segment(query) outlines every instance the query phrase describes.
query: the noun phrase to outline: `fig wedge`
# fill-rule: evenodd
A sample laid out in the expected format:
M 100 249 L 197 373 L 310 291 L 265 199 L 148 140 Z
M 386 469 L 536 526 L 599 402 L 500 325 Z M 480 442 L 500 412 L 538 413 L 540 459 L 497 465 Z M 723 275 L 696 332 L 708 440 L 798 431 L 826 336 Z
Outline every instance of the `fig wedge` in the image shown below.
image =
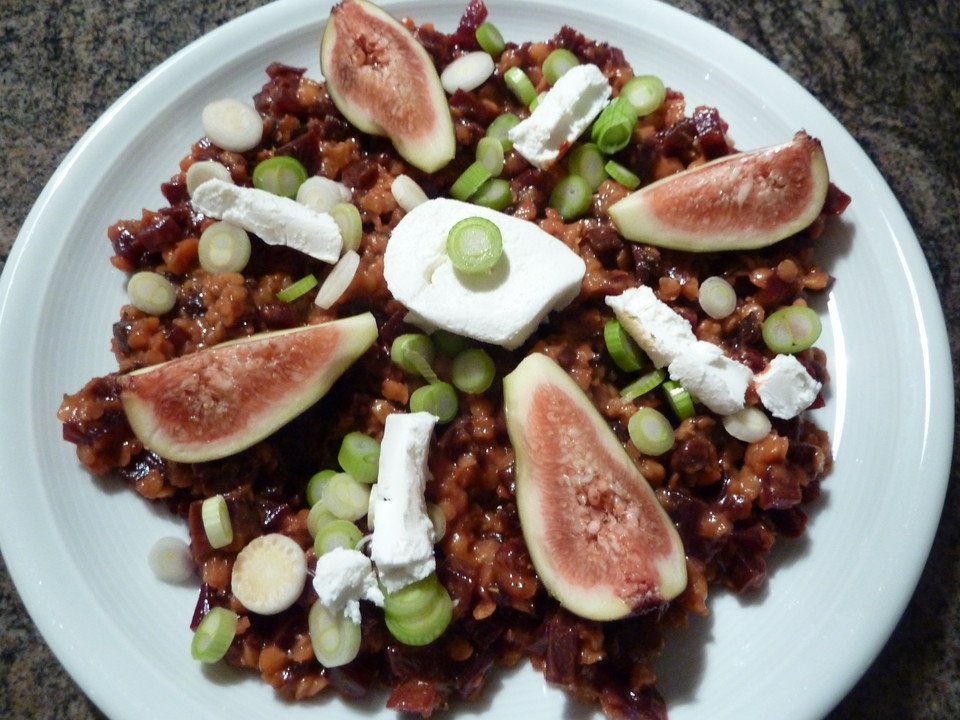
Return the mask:
M 437 71 L 430 56 L 411 32 L 385 11 L 366 0 L 344 0 L 332 10 L 321 40 L 320 63 L 330 97 L 347 120 L 363 132 L 388 137 L 404 159 L 424 172 L 433 172 L 443 167 L 455 156 L 456 142 L 449 106 Z
M 820 142 L 801 131 L 789 142 L 778 146 L 730 155 L 659 180 L 635 192 L 610 206 L 607 213 L 621 235 L 631 241 L 691 252 L 742 250 L 769 246 L 804 229 L 816 220 L 824 205 L 829 186 L 829 172 Z
M 183 462 L 201 462 L 222 458 L 245 449 L 268 436 L 319 400 L 329 389 L 337 378 L 371 346 L 379 333 L 372 314 L 368 313 L 321 324 L 259 334 L 227 342 L 119 377 L 120 398 L 133 431 L 147 449 L 168 460 Z
M 566 609 L 582 617 L 600 621 L 613 620 L 660 606 L 682 592 L 687 582 L 685 551 L 675 526 L 613 431 L 573 379 L 549 356 L 534 353 L 526 357 L 504 380 L 507 429 L 515 454 L 516 497 L 524 539 L 543 585 Z

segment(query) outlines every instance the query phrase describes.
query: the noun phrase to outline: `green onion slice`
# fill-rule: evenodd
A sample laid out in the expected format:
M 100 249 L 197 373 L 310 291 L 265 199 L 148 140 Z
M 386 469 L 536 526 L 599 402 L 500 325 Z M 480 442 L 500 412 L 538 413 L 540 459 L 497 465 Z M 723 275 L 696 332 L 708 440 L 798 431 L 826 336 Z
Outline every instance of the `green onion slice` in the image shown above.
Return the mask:
M 471 341 L 467 338 L 444 329 L 437 329 L 430 335 L 430 339 L 436 349 L 440 352 L 451 357 L 456 355 L 471 346 Z
M 640 370 L 647 362 L 647 357 L 634 339 L 623 327 L 617 319 L 609 319 L 604 327 L 604 339 L 607 350 L 618 367 L 622 370 L 629 372 Z
M 359 431 L 353 431 L 344 436 L 338 452 L 338 461 L 342 469 L 358 481 L 369 484 L 376 482 L 378 475 L 378 467 L 380 455 L 380 443 L 373 437 Z
M 500 115 L 491 122 L 487 129 L 486 136 L 496 138 L 500 140 L 505 152 L 512 148 L 512 142 L 508 136 L 509 131 L 514 127 L 519 124 L 520 120 L 516 113 L 508 112 Z
M 391 345 L 390 353 L 392 362 L 407 372 L 423 376 L 431 381 L 437 378 L 431 367 L 434 361 L 436 352 L 430 337 L 421 333 L 407 333 L 396 337 Z
M 648 115 L 658 109 L 666 97 L 666 89 L 663 82 L 659 77 L 651 75 L 633 77 L 625 83 L 620 92 L 620 97 L 625 97 L 635 109 L 638 116 Z
M 405 644 L 413 646 L 427 645 L 437 639 L 446 629 L 452 618 L 452 598 L 434 574 L 403 588 L 397 592 L 385 594 L 384 617 L 388 629 L 395 638 Z
M 335 203 L 329 213 L 336 222 L 340 230 L 344 251 L 358 251 L 362 237 L 362 219 L 358 208 L 350 202 Z
M 447 254 L 452 264 L 457 271 L 468 274 L 477 274 L 489 272 L 498 262 L 503 252 L 502 234 L 497 224 L 486 218 L 474 216 L 462 219 L 453 225 L 447 236 L 446 245 Z
M 607 105 L 593 124 L 591 138 L 601 151 L 607 154 L 613 154 L 624 148 L 629 143 L 637 123 L 637 114 L 633 105 L 620 95 Z
M 145 271 L 134 273 L 128 281 L 127 290 L 131 303 L 140 310 L 148 314 L 159 316 L 171 311 L 176 304 L 177 295 L 175 286 L 164 276 L 152 271 Z
M 627 401 L 630 401 L 651 391 L 662 384 L 668 378 L 665 369 L 659 368 L 646 373 L 623 388 L 620 393 L 621 398 Z
M 411 393 L 409 404 L 410 412 L 429 412 L 436 416 L 440 423 L 446 423 L 450 421 L 456 416 L 459 405 L 456 391 L 451 384 L 441 381 L 437 381 L 418 388 Z
M 492 176 L 489 169 L 482 161 L 474 160 L 455 181 L 450 189 L 450 193 L 451 197 L 463 201 L 467 200 Z
M 617 182 L 632 190 L 638 188 L 641 183 L 640 177 L 621 164 L 616 161 L 611 159 L 605 165 L 605 170 L 609 176 Z
M 482 50 L 493 56 L 499 55 L 504 50 L 505 46 L 504 38 L 498 28 L 489 21 L 485 21 L 478 26 L 475 33 L 476 39 Z
M 217 549 L 227 546 L 233 541 L 233 529 L 228 507 L 225 498 L 220 494 L 204 499 L 201 506 L 201 519 L 208 541 L 212 548 Z
M 198 250 L 198 258 L 202 268 L 211 274 L 226 273 L 238 273 L 242 271 L 249 261 L 251 250 L 251 243 L 248 233 L 242 228 L 226 221 L 218 221 L 211 224 L 204 230 L 199 239 Z
M 569 222 L 584 214 L 589 208 L 592 201 L 592 190 L 588 181 L 577 175 L 567 175 L 559 180 L 554 187 L 549 198 L 549 205 L 557 210 L 564 222 Z
M 362 636 L 360 626 L 350 618 L 342 614 L 335 614 L 317 600 L 311 607 L 308 616 L 308 629 L 314 653 L 317 659 L 324 667 L 331 668 L 342 666 L 354 660 L 359 653 Z
M 408 175 L 404 174 L 399 174 L 393 181 L 391 185 L 391 191 L 397 203 L 405 212 L 409 212 L 419 205 L 428 200 L 428 197 L 420 185 Z
M 673 447 L 675 440 L 673 428 L 669 421 L 661 412 L 651 407 L 641 407 L 630 418 L 628 422 L 628 432 L 632 442 L 642 453 L 652 456 L 662 455 Z
M 714 319 L 722 319 L 733 313 L 737 306 L 737 295 L 732 285 L 721 276 L 710 276 L 700 283 L 698 301 L 701 307 L 707 315 Z
M 191 644 L 191 653 L 194 659 L 204 663 L 214 663 L 223 658 L 235 638 L 238 619 L 237 614 L 224 607 L 212 607 L 200 622 L 193 636 Z
M 337 518 L 330 512 L 324 504 L 322 498 L 322 486 L 320 489 L 321 495 L 320 499 L 312 506 L 308 514 L 307 521 L 307 528 L 312 537 L 316 536 L 323 526 Z
M 662 385 L 669 405 L 679 419 L 684 419 L 692 417 L 695 413 L 694 402 L 690 393 L 678 382 L 671 380 L 667 380 Z
M 772 423 L 765 413 L 757 407 L 749 406 L 731 414 L 723 416 L 722 420 L 724 427 L 729 434 L 735 438 L 748 443 L 758 442 L 768 435 L 772 428 Z
M 580 62 L 576 55 L 569 50 L 564 48 L 557 48 L 551 52 L 543 62 L 542 70 L 547 81 L 551 86 L 555 84 L 560 77 L 570 69 L 580 64 Z
M 767 317 L 762 324 L 762 336 L 766 345 L 773 351 L 779 353 L 795 353 L 810 347 L 816 342 L 820 335 L 822 328 L 820 319 L 816 311 L 806 305 L 794 305 L 779 309 Z
M 366 515 L 369 504 L 370 485 L 358 481 L 345 472 L 341 472 L 334 475 L 328 480 L 323 489 L 321 503 L 335 518 L 355 521 Z M 322 526 L 318 531 L 322 530 Z
M 594 143 L 583 143 L 573 146 L 568 155 L 568 169 L 571 174 L 584 178 L 594 192 L 607 177 L 604 155 Z
M 277 299 L 283 302 L 291 302 L 301 297 L 318 285 L 318 279 L 311 273 L 301 278 L 285 288 L 276 293 Z
M 446 526 L 447 522 L 445 514 L 443 510 L 438 504 L 427 502 L 427 514 L 430 519 L 434 529 L 434 533 L 435 541 L 439 542 L 444 536 L 446 532 Z
M 476 159 L 486 167 L 492 177 L 498 176 L 502 172 L 504 164 L 504 151 L 502 143 L 497 138 L 486 136 L 479 140 L 476 150 Z
M 275 156 L 259 162 L 253 170 L 252 179 L 254 187 L 278 195 L 294 199 L 300 187 L 308 178 L 308 172 L 302 163 L 295 158 L 288 156 Z
M 322 490 L 325 483 L 337 472 L 332 469 L 324 469 L 314 474 L 307 483 L 306 492 L 306 497 L 308 504 L 312 507 L 318 503 L 322 497 Z
M 435 572 L 395 591 L 384 595 L 384 612 L 399 618 L 411 618 L 425 614 L 441 595 L 444 589 Z
M 506 84 L 508 88 L 523 105 L 528 106 L 536 99 L 537 95 L 536 89 L 534 85 L 522 68 L 514 66 L 507 70 L 503 76 Z
M 474 195 L 470 198 L 470 202 L 477 205 L 500 211 L 504 210 L 513 203 L 513 194 L 509 181 L 502 178 L 491 178 L 481 185 Z
M 488 353 L 480 348 L 470 348 L 459 353 L 453 358 L 450 370 L 452 383 L 455 387 L 463 392 L 476 394 L 485 392 L 492 385 L 496 372 L 495 363 Z
M 355 549 L 363 536 L 361 530 L 353 522 L 343 519 L 336 518 L 326 523 L 319 528 L 315 538 L 314 547 L 317 557 L 338 548 Z

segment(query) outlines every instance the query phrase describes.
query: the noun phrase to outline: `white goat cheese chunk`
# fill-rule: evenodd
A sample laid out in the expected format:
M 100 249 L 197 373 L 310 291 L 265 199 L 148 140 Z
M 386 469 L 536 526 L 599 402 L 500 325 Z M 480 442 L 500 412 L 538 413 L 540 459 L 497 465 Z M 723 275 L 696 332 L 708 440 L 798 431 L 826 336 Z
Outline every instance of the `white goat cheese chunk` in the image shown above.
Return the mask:
M 754 376 L 754 386 L 763 405 L 777 418 L 790 419 L 797 416 L 814 402 L 821 388 L 821 383 L 814 379 L 799 360 L 795 356 L 787 354 L 779 354 L 772 359 L 764 370 Z
M 667 367 L 670 377 L 678 382 L 699 401 L 718 414 L 728 415 L 745 407 L 745 394 L 754 375 L 748 367 L 726 356 L 717 345 L 697 339 L 689 322 L 656 297 L 652 289 L 646 286 L 629 289 L 617 296 L 608 296 L 605 301 L 614 311 L 621 324 L 658 367 Z
M 563 151 L 580 136 L 599 114 L 611 96 L 611 87 L 607 79 L 595 64 L 582 64 L 569 69 L 540 100 L 530 115 L 510 130 L 508 136 L 517 152 L 538 168 L 543 169 L 554 163 Z
M 197 210 L 207 216 L 230 222 L 256 235 L 269 244 L 288 246 L 322 261 L 332 263 L 339 258 L 342 248 L 342 236 L 337 222 L 328 214 L 319 212 L 294 200 L 259 189 L 239 186 L 214 178 L 199 184 L 191 197 L 191 201 Z
M 434 554 L 435 532 L 427 511 L 424 493 L 429 474 L 427 459 L 430 440 L 437 417 L 427 412 L 390 414 L 386 419 L 381 446 L 378 480 L 372 487 L 369 506 L 374 525 L 371 543 L 371 555 L 383 586 L 387 592 L 394 592 L 431 574 L 436 568 Z
M 416 206 L 394 228 L 384 255 L 384 278 L 392 295 L 409 310 L 407 320 L 428 332 L 441 328 L 456 334 L 514 349 L 523 343 L 550 311 L 563 308 L 577 296 L 585 270 L 585 262 L 562 242 L 533 223 L 473 204 L 438 197 Z M 486 273 L 469 275 L 455 270 L 446 252 L 446 239 L 451 228 L 461 219 L 480 216 L 497 224 L 502 234 L 503 254 L 492 270 Z
M 361 619 L 359 601 L 363 598 L 383 607 L 384 598 L 370 559 L 360 551 L 346 548 L 336 548 L 318 557 L 313 584 L 319 601 L 335 615 L 342 614 L 359 624 Z

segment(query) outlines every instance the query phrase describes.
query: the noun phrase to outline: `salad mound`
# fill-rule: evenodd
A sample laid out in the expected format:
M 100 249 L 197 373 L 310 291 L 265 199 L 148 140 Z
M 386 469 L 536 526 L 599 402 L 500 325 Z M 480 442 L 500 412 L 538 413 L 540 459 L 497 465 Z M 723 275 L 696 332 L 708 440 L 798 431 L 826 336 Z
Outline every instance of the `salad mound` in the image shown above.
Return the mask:
M 830 377 L 808 301 L 833 281 L 814 256 L 825 227 L 850 199 L 831 183 L 817 218 L 803 229 L 764 247 L 686 251 L 626 240 L 608 215 L 608 208 L 655 182 L 737 153 L 717 108 L 687 108 L 681 91 L 665 87 L 650 107 L 623 107 L 636 74 L 620 50 L 564 26 L 549 40 L 503 43 L 481 0 L 471 0 L 454 32 L 398 18 L 443 79 L 457 147 L 452 161 L 429 173 L 403 158 L 391 136 L 357 130 L 324 83 L 278 61 L 251 100 L 263 131 L 247 125 L 239 144 L 215 142 L 208 127 L 161 189 L 168 204 L 109 226 L 113 266 L 130 276 L 149 272 L 152 305 L 132 296 L 111 329 L 117 368 L 65 397 L 57 415 L 82 464 L 92 475 L 110 475 L 187 522 L 197 585 L 195 658 L 252 670 L 286 699 L 301 700 L 329 691 L 354 699 L 385 688 L 388 707 L 422 716 L 481 697 L 495 668 L 530 661 L 553 684 L 615 718 L 665 718 L 668 712 L 656 688 L 656 661 L 667 629 L 684 627 L 689 614 L 706 614 L 711 589 L 753 592 L 767 580 L 767 557 L 777 540 L 799 537 L 832 464 L 829 439 L 806 412 L 821 406 Z M 643 603 L 628 599 L 624 618 L 607 622 L 580 615 L 544 585 L 528 543 L 536 542 L 517 507 L 517 455 L 509 434 L 503 380 L 530 354 L 543 354 L 571 378 L 611 435 L 645 480 L 684 550 L 686 584 L 665 595 L 644 586 Z M 272 433 L 225 457 L 215 451 L 188 463 L 165 457 L 134 432 L 121 395 L 129 374 L 265 333 L 367 315 L 375 319 L 377 335 L 318 399 Z M 394 233 L 435 233 L 461 217 L 413 211 L 428 202 L 482 217 L 505 233 L 500 245 L 485 235 L 470 240 L 495 257 L 478 271 L 448 266 L 443 234 L 421 267 L 407 253 L 388 252 Z M 538 521 L 549 527 L 551 512 L 579 506 L 584 540 L 631 520 L 615 490 L 585 480 L 580 494 L 539 508 Z M 287 397 L 298 381 L 278 345 L 265 383 L 248 398 Z M 590 103 L 547 101 L 553 88 L 580 97 L 563 75 L 584 65 Z M 593 552 L 589 574 L 562 565 L 577 554 L 564 547 L 549 587 L 573 575 L 603 577 L 603 553 Z M 398 298 L 392 277 L 420 282 L 410 296 L 439 298 L 413 309 Z M 628 115 L 622 141 L 600 128 L 606 107 Z M 528 437 L 577 432 L 553 419 L 524 427 Z M 532 117 L 555 131 L 531 145 Z M 223 223 L 249 227 L 221 238 L 210 248 Z M 312 252 L 310 238 L 323 234 L 323 253 Z M 369 3 L 345 0 L 355 16 Z M 576 106 L 577 118 L 549 112 Z M 250 595 L 271 601 L 247 607 Z

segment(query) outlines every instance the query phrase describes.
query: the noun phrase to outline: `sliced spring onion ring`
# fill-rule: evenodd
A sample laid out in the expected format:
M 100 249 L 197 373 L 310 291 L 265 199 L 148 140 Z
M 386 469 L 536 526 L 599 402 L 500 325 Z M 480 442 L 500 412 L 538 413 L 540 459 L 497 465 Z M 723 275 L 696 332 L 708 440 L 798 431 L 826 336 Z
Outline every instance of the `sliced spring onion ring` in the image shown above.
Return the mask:
M 537 97 L 536 89 L 532 82 L 525 72 L 519 67 L 512 67 L 503 74 L 504 80 L 508 88 L 523 105 L 529 106 Z
M 621 398 L 627 401 L 630 401 L 651 391 L 661 385 L 668 378 L 665 369 L 659 368 L 646 373 L 623 388 L 620 393 Z
M 450 189 L 450 193 L 451 197 L 463 201 L 467 200 L 491 177 L 491 173 L 487 166 L 479 160 L 474 160 L 455 181 Z
M 451 597 L 444 587 L 437 582 L 431 603 L 421 612 L 400 614 L 388 610 L 388 605 L 385 601 L 385 624 L 393 636 L 402 643 L 413 646 L 423 646 L 432 642 L 442 635 L 451 621 L 453 605 Z M 399 592 L 404 592 L 405 588 Z
M 618 162 L 611 159 L 605 165 L 605 169 L 608 175 L 617 182 L 632 190 L 638 188 L 641 183 L 640 177 Z
M 482 50 L 493 56 L 499 55 L 504 50 L 505 46 L 504 38 L 498 28 L 489 21 L 485 21 L 478 26 L 475 33 L 476 39 Z
M 360 256 L 355 250 L 347 250 L 331 269 L 321 285 L 314 300 L 314 304 L 324 309 L 329 309 L 340 299 L 349 287 L 355 276 L 359 266 Z
M 244 269 L 249 261 L 252 247 L 248 233 L 241 227 L 225 221 L 218 221 L 209 225 L 200 236 L 198 246 L 198 258 L 202 268 L 211 274 L 228 273 L 239 273 Z
M 437 381 L 418 388 L 412 392 L 409 401 L 410 412 L 426 411 L 435 415 L 440 423 L 446 423 L 452 420 L 457 414 L 459 404 L 455 388 L 447 382 Z
M 311 508 L 321 501 L 322 497 L 322 489 L 325 484 L 336 472 L 334 469 L 324 469 L 314 474 L 307 483 L 306 492 L 306 499 Z
M 358 208 L 350 202 L 341 202 L 333 205 L 329 212 L 337 224 L 340 230 L 344 251 L 358 251 L 362 238 L 362 219 Z
M 577 175 L 567 175 L 559 180 L 554 187 L 549 198 L 549 205 L 557 210 L 564 222 L 570 222 L 585 213 L 589 208 L 592 201 L 592 190 L 588 181 Z
M 694 401 L 690 393 L 678 382 L 671 380 L 667 380 L 662 384 L 668 404 L 680 420 L 692 417 L 695 413 Z
M 343 437 L 338 453 L 338 461 L 342 469 L 359 482 L 371 484 L 377 481 L 380 452 L 380 444 L 375 438 L 360 431 L 352 431 Z
M 322 500 L 322 486 L 320 489 L 321 496 L 319 500 L 313 504 L 308 514 L 307 521 L 307 529 L 314 539 L 322 527 L 329 522 L 337 518 L 327 509 Z
M 492 76 L 495 69 L 495 64 L 493 59 L 487 51 L 476 51 L 467 53 L 455 59 L 443 69 L 440 75 L 441 85 L 448 94 L 453 95 L 457 90 L 471 91 L 476 89 Z
M 605 162 L 604 156 L 596 145 L 592 143 L 581 143 L 574 146 L 568 154 L 568 169 L 571 174 L 579 176 L 586 180 L 593 192 L 607 177 L 607 172 L 604 166 Z
M 754 406 L 748 406 L 732 414 L 723 416 L 722 421 L 725 429 L 733 437 L 747 443 L 754 443 L 760 441 L 771 432 L 772 426 L 770 419 L 762 410 Z
M 454 356 L 471 346 L 471 341 L 462 336 L 443 329 L 437 329 L 429 337 L 435 348 L 439 352 L 449 356 Z
M 319 529 L 315 538 L 314 547 L 317 556 L 325 554 L 337 548 L 354 549 L 364 536 L 356 524 L 347 520 L 337 518 L 326 523 Z
M 433 526 L 435 541 L 437 542 L 443 538 L 446 532 L 446 517 L 442 508 L 438 504 L 427 502 L 427 512 Z
M 570 69 L 580 64 L 580 62 L 576 55 L 569 50 L 564 48 L 557 48 L 550 53 L 544 61 L 542 67 L 543 73 L 547 81 L 551 86 L 555 84 L 558 79 Z
M 308 615 L 309 634 L 315 657 L 324 667 L 333 668 L 347 664 L 356 658 L 359 653 L 362 638 L 360 626 L 343 614 L 335 615 L 325 606 L 318 601 L 312 605 Z
M 659 456 L 671 449 L 675 441 L 674 430 L 668 419 L 661 412 L 651 407 L 640 407 L 628 421 L 628 431 L 630 439 L 640 452 L 652 456 Z
M 328 480 L 323 489 L 321 503 L 334 517 L 352 521 L 358 520 L 366 514 L 369 505 L 370 485 L 366 483 L 361 483 L 345 472 L 335 474 Z
M 204 663 L 214 663 L 223 658 L 235 638 L 238 621 L 237 614 L 225 607 L 212 607 L 199 623 L 193 637 L 191 644 L 191 653 L 193 658 Z
M 318 285 L 318 282 L 316 277 L 311 273 L 299 279 L 290 285 L 276 293 L 276 298 L 283 302 L 291 302 L 301 297 Z
M 131 303 L 140 310 L 148 314 L 159 316 L 170 312 L 176 304 L 177 295 L 175 287 L 167 278 L 153 271 L 139 271 L 131 276 L 127 285 L 127 290 Z
M 613 154 L 624 148 L 628 144 L 637 125 L 637 114 L 633 105 L 620 95 L 612 100 L 604 109 L 593 125 L 591 135 L 593 141 L 601 151 L 607 154 Z
M 491 177 L 497 176 L 502 172 L 504 164 L 504 150 L 502 144 L 497 138 L 486 136 L 479 140 L 476 150 L 476 159 L 484 165 L 490 173 Z
M 233 179 L 229 169 L 220 162 L 212 160 L 198 161 L 190 165 L 185 174 L 185 180 L 188 193 L 192 196 L 196 188 L 205 181 L 211 179 L 218 179 L 224 182 L 232 183 Z
M 699 294 L 698 301 L 701 307 L 707 315 L 714 319 L 722 319 L 733 313 L 737 306 L 737 295 L 731 284 L 722 277 L 718 276 L 710 276 L 702 281 L 699 286 Z
M 384 612 L 399 618 L 409 618 L 418 616 L 428 611 L 440 596 L 443 588 L 435 572 L 395 591 L 384 595 Z
M 432 341 L 427 335 L 420 333 L 406 333 L 396 337 L 392 343 L 390 353 L 392 362 L 407 372 L 427 377 L 436 377 L 431 366 L 435 359 L 436 351 Z
M 647 364 L 648 358 L 636 342 L 623 327 L 617 319 L 609 319 L 604 327 L 604 337 L 605 345 L 616 365 L 622 370 L 628 372 L 638 371 Z
M 511 149 L 513 145 L 508 136 L 509 130 L 519 124 L 520 120 L 516 113 L 508 112 L 500 115 L 491 122 L 487 129 L 486 136 L 490 137 L 494 137 L 500 140 L 504 150 L 507 151 Z
M 625 83 L 620 92 L 620 97 L 625 97 L 636 110 L 638 116 L 648 115 L 658 109 L 665 99 L 666 95 L 666 90 L 663 82 L 659 77 L 651 75 L 633 77 Z
M 510 206 L 513 202 L 513 196 L 510 184 L 506 179 L 500 178 L 491 178 L 481 185 L 479 189 L 471 196 L 470 201 L 474 204 L 496 210 L 501 211 Z
M 228 151 L 242 153 L 252 149 L 260 143 L 263 133 L 263 120 L 253 105 L 230 98 L 211 101 L 203 109 L 201 119 L 205 134 L 216 146 Z
M 337 202 L 349 202 L 352 197 L 351 190 L 341 183 L 324 176 L 312 176 L 303 182 L 298 189 L 296 197 L 297 202 L 306 205 L 319 212 L 328 212 Z
M 457 271 L 467 274 L 477 274 L 489 272 L 501 258 L 503 251 L 502 233 L 496 223 L 484 217 L 467 217 L 455 223 L 448 233 L 446 244 L 446 252 L 453 266 Z
M 218 494 L 205 499 L 201 506 L 201 516 L 203 527 L 209 543 L 212 548 L 217 549 L 227 546 L 233 541 L 233 529 L 228 507 L 225 498 Z
M 308 178 L 308 172 L 300 161 L 292 157 L 279 155 L 264 160 L 256 165 L 252 174 L 252 180 L 254 187 L 283 197 L 296 198 L 300 187 Z
M 409 212 L 419 205 L 428 200 L 428 197 L 419 184 L 409 176 L 405 174 L 400 174 L 394 180 L 391 185 L 391 191 L 397 203 L 405 212 Z
M 157 540 L 151 547 L 148 554 L 148 564 L 154 574 L 160 581 L 173 584 L 182 583 L 194 576 L 196 568 L 189 546 L 184 540 L 176 537 L 165 537 Z
M 779 353 L 792 354 L 811 347 L 819 338 L 822 328 L 820 319 L 816 311 L 806 305 L 794 305 L 779 309 L 767 317 L 762 324 L 762 336 L 766 345 L 775 352 Z
M 450 373 L 451 381 L 455 387 L 463 392 L 476 394 L 485 392 L 493 383 L 496 372 L 495 363 L 488 353 L 481 348 L 470 348 L 461 352 L 454 357 L 451 364 Z

